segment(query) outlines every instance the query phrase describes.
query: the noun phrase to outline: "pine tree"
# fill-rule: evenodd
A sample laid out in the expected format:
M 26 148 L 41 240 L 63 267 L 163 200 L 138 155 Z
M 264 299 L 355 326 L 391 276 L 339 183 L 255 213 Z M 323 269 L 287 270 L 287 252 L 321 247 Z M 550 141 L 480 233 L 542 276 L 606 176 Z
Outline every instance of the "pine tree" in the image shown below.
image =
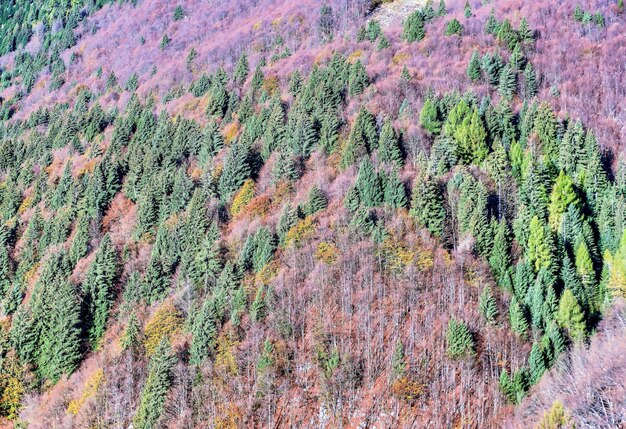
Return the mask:
M 475 82 L 480 80 L 482 72 L 481 60 L 477 51 L 478 50 L 474 50 L 467 68 L 467 75 L 471 81 Z
M 133 427 L 140 429 L 151 429 L 158 427 L 157 423 L 164 410 L 165 399 L 173 381 L 173 375 L 172 371 L 177 360 L 176 355 L 172 352 L 171 347 L 167 338 L 163 338 L 152 355 L 149 365 L 147 378 L 142 390 L 138 409 L 133 419 Z
M 350 67 L 349 82 L 349 94 L 352 96 L 357 95 L 362 93 L 369 84 L 369 79 L 366 72 L 365 68 L 360 60 L 358 60 Z
M 437 16 L 442 17 L 440 16 L 444 16 L 447 13 L 446 10 L 445 0 L 440 0 L 437 12 Z
M 465 322 L 451 318 L 448 325 L 446 338 L 447 340 L 447 353 L 451 358 L 456 359 L 468 356 L 472 356 L 476 354 L 473 336 Z
M 550 270 L 553 268 L 554 249 L 551 234 L 546 225 L 540 221 L 538 217 L 534 216 L 531 220 L 529 229 L 528 248 L 528 255 L 529 259 L 534 265 L 536 272 L 543 268 Z
M 105 330 L 110 310 L 114 301 L 113 289 L 117 274 L 117 256 L 116 251 L 110 239 L 109 234 L 104 236 L 96 253 L 95 258 L 87 273 L 85 280 L 82 285 L 86 310 L 85 321 L 88 326 L 88 335 L 92 348 L 96 349 Z
M 38 368 L 42 377 L 56 383 L 63 374 L 69 375 L 77 368 L 81 355 L 80 349 L 81 345 L 80 332 L 80 306 L 73 286 L 67 280 L 60 283 L 52 298 L 50 313 L 47 317 L 48 323 L 44 321 L 46 328 L 41 331 L 41 344 L 39 349 Z M 36 314 L 34 320 L 40 320 Z
M 361 163 L 355 184 L 360 196 L 361 200 L 365 207 L 375 207 L 382 204 L 384 195 L 382 186 L 379 175 L 376 172 L 373 165 L 368 157 L 365 157 Z
M 441 131 L 441 127 L 442 123 L 438 118 L 438 114 L 436 105 L 431 98 L 427 98 L 421 111 L 420 112 L 420 123 L 429 135 L 433 135 L 437 134 Z
M 531 30 L 525 17 L 522 17 L 518 31 L 519 34 L 521 39 L 524 43 L 530 43 L 534 42 L 534 32 Z
M 584 314 L 576 298 L 571 290 L 565 289 L 560 300 L 557 316 L 557 320 L 560 326 L 567 330 L 574 341 L 581 341 L 585 338 L 586 332 L 586 326 Z
M 481 313 L 487 322 L 491 324 L 495 322 L 498 315 L 498 311 L 497 304 L 490 286 L 485 286 L 481 295 L 479 305 L 479 309 Z
M 459 158 L 463 160 L 468 164 L 481 164 L 487 156 L 489 152 L 489 148 L 487 142 L 487 133 L 485 129 L 484 124 L 476 108 L 472 110 L 472 114 L 465 117 L 461 125 L 457 127 L 454 133 L 454 137 L 457 142 L 457 150 Z
M 509 311 L 509 318 L 512 330 L 516 333 L 523 337 L 526 337 L 528 329 L 528 322 L 524 310 L 515 297 L 513 297 L 510 304 Z
M 373 150 L 378 140 L 374 116 L 364 108 L 361 108 L 353 124 L 348 141 L 343 151 L 341 164 L 344 168 L 349 166 L 362 158 Z
M 233 193 L 241 187 L 250 174 L 251 169 L 248 160 L 248 149 L 241 143 L 233 143 L 230 146 L 225 159 L 223 171 L 219 179 L 218 185 L 218 189 L 221 201 L 225 202 L 229 200 Z
M 233 77 L 235 82 L 242 85 L 245 81 L 249 73 L 249 68 L 248 59 L 246 53 L 242 52 L 235 67 Z
M 385 204 L 395 209 L 402 208 L 406 208 L 408 204 L 405 187 L 402 181 L 395 170 L 392 170 L 391 172 L 384 181 L 384 195 L 383 199 Z
M 506 64 L 500 72 L 498 87 L 498 91 L 501 97 L 508 101 L 510 101 L 515 93 L 517 84 L 516 79 L 516 75 L 514 71 L 509 64 Z
M 194 365 L 199 365 L 214 351 L 216 344 L 216 340 L 218 328 L 217 324 L 218 320 L 214 301 L 210 298 L 206 298 L 198 313 L 194 318 L 193 324 L 191 330 L 193 336 L 190 351 L 190 363 Z
M 486 34 L 489 34 L 496 35 L 499 29 L 499 24 L 495 16 L 495 11 L 492 7 L 490 14 L 487 21 L 486 20 L 485 28 L 484 30 Z
M 418 178 L 414 181 L 411 202 L 411 208 L 410 212 L 417 223 L 428 229 L 430 233 L 436 236 L 442 236 L 444 231 L 444 225 L 446 214 L 442 192 L 439 186 L 435 180 L 429 177 Z
M 378 144 L 378 150 L 379 160 L 384 163 L 389 163 L 401 167 L 402 165 L 402 153 L 400 149 L 399 139 L 398 138 L 391 122 L 387 120 L 382 127 Z
M 141 332 L 139 321 L 134 311 L 130 314 L 124 333 L 121 339 L 121 346 L 123 350 L 132 350 L 139 346 L 139 339 Z
M 469 0 L 466 0 L 464 7 L 464 14 L 465 18 L 470 18 L 472 15 L 471 4 L 470 6 Z
M 307 202 L 305 208 L 305 214 L 310 216 L 316 213 L 325 209 L 328 203 L 326 195 L 321 191 L 317 185 L 314 185 L 311 189 L 309 193 Z
M 424 17 L 421 11 L 417 10 L 410 15 L 407 19 L 404 24 L 403 33 L 403 38 L 410 43 L 422 40 L 425 36 L 425 31 L 424 26 L 425 24 Z
M 534 97 L 537 93 L 538 89 L 537 77 L 532 63 L 529 60 L 526 64 L 524 71 L 524 95 L 526 99 L 530 99 Z
M 539 343 L 535 342 L 532 347 L 529 356 L 528 364 L 530 371 L 530 380 L 531 384 L 536 384 L 546 370 L 546 364 L 541 345 Z
M 580 202 L 572 179 L 562 171 L 557 178 L 551 193 L 549 207 L 548 205 L 550 227 L 554 232 L 560 229 L 564 214 L 571 203 L 575 207 L 579 207 Z

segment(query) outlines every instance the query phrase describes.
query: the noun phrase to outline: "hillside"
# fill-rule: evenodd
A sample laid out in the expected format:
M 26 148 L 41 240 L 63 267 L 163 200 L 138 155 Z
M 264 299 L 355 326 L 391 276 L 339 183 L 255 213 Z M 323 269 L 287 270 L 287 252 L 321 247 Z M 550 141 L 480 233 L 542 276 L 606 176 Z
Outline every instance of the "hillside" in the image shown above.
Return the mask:
M 7 1 L 0 6 L 0 361 L 0 414 L 3 426 L 19 428 L 135 428 L 337 427 L 468 428 L 539 427 L 615 428 L 625 424 L 624 300 L 626 296 L 626 34 L 622 0 L 562 1 L 398 1 L 190 0 L 176 4 L 162 0 Z

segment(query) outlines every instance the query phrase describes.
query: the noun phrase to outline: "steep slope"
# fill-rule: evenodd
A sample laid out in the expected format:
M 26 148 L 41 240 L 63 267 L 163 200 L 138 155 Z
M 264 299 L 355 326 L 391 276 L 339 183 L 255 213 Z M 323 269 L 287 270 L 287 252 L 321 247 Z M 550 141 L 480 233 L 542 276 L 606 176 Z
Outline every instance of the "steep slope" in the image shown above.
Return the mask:
M 8 425 L 36 428 L 61 427 L 452 427 L 491 428 L 534 424 L 557 397 L 579 425 L 623 425 L 618 402 L 595 415 L 595 404 L 577 407 L 563 386 L 573 378 L 578 394 L 593 392 L 579 376 L 581 362 L 614 367 L 593 389 L 602 391 L 626 366 L 619 352 L 603 353 L 608 333 L 622 319 L 613 299 L 626 295 L 626 165 L 624 159 L 624 16 L 617 3 L 597 0 L 581 8 L 567 2 L 437 4 L 410 2 L 384 4 L 370 14 L 371 2 L 264 0 L 218 2 L 145 0 L 134 2 L 75 2 L 49 11 L 47 2 L 33 4 L 34 11 L 1 15 L 14 27 L 24 13 L 47 25 L 33 35 L 20 35 L 2 58 L 0 282 L 2 294 L 0 410 Z

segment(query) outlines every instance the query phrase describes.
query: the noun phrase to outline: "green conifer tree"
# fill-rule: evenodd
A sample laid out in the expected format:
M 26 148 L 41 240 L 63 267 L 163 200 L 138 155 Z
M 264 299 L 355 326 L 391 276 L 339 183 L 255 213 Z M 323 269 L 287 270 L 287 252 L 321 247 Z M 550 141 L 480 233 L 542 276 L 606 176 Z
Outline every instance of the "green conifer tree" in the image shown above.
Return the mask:
M 373 165 L 368 157 L 365 157 L 361 163 L 355 184 L 360 196 L 361 201 L 365 207 L 375 207 L 382 204 L 384 196 L 383 190 L 379 175 L 376 172 Z
M 454 359 L 458 359 L 467 356 L 472 356 L 476 354 L 474 339 L 466 323 L 456 319 L 451 319 L 448 325 L 446 338 L 447 340 L 447 355 Z
M 408 204 L 405 186 L 395 170 L 391 171 L 384 181 L 384 195 L 383 199 L 385 204 L 395 209 L 402 208 L 406 208 Z
M 117 275 L 117 254 L 108 234 L 104 236 L 96 253 L 95 258 L 88 271 L 82 287 L 86 309 L 85 322 L 88 326 L 88 335 L 92 348 L 96 349 L 105 330 L 110 310 L 114 301 L 114 297 L 113 292 Z
M 441 129 L 442 124 L 438 117 L 437 108 L 435 102 L 431 98 L 427 98 L 421 111 L 420 112 L 420 123 L 427 133 L 431 135 L 435 135 L 439 133 Z
M 482 73 L 482 67 L 481 60 L 477 51 L 478 50 L 474 50 L 467 68 L 467 75 L 471 81 L 476 82 L 480 80 Z
M 446 214 L 442 192 L 439 186 L 435 180 L 429 177 L 417 177 L 414 182 L 411 200 L 411 214 L 418 224 L 428 229 L 431 234 L 439 237 L 443 235 Z
M 581 341 L 585 338 L 586 332 L 586 325 L 583 311 L 574 294 L 571 290 L 567 289 L 563 293 L 560 300 L 558 309 L 557 318 L 559 325 L 568 331 L 571 338 L 575 341 Z
M 148 375 L 142 390 L 138 409 L 133 419 L 133 427 L 140 429 L 153 429 L 158 427 L 158 422 L 164 410 L 165 400 L 173 381 L 173 369 L 177 360 L 176 356 L 172 351 L 167 336 L 161 340 L 152 356 L 148 368 Z
M 328 203 L 326 195 L 323 192 L 317 185 L 314 185 L 309 192 L 307 202 L 305 208 L 305 214 L 310 216 L 316 213 L 325 209 Z
M 199 310 L 199 313 L 194 317 L 193 324 L 191 328 L 191 332 L 193 336 L 190 351 L 190 363 L 194 365 L 199 365 L 214 351 L 216 344 L 216 339 L 218 327 L 217 325 L 218 319 L 214 301 L 210 297 L 205 299 L 202 306 Z
M 378 151 L 379 159 L 381 162 L 393 164 L 399 167 L 402 167 L 402 153 L 400 149 L 399 139 L 398 138 L 391 122 L 387 120 L 382 127 L 378 144 Z
M 526 337 L 528 329 L 528 321 L 526 317 L 525 312 L 523 308 L 515 297 L 513 297 L 510 304 L 509 311 L 509 320 L 513 331 L 522 337 Z
M 497 304 L 490 286 L 485 286 L 481 295 L 479 305 L 479 309 L 481 313 L 487 322 L 491 324 L 495 322 L 498 315 L 498 311 Z

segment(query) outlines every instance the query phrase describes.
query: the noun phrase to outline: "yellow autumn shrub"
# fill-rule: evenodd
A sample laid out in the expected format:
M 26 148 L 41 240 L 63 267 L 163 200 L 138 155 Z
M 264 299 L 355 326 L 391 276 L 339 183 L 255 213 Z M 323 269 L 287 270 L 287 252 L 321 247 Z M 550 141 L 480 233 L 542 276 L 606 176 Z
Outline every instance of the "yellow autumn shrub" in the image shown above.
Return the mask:
M 232 217 L 240 213 L 243 207 L 249 204 L 254 196 L 255 188 L 255 182 L 251 179 L 247 179 L 244 183 L 240 189 L 235 196 L 230 210 Z
M 170 338 L 182 327 L 182 318 L 180 313 L 171 302 L 165 302 L 155 312 L 151 319 L 147 322 L 144 332 L 144 345 L 146 349 L 146 353 L 149 357 L 154 351 L 163 338 Z
M 105 380 L 104 372 L 102 368 L 99 368 L 88 378 L 86 382 L 82 392 L 79 398 L 72 400 L 68 406 L 67 412 L 72 415 L 76 415 L 87 400 L 92 397 L 96 394 L 99 388 Z

